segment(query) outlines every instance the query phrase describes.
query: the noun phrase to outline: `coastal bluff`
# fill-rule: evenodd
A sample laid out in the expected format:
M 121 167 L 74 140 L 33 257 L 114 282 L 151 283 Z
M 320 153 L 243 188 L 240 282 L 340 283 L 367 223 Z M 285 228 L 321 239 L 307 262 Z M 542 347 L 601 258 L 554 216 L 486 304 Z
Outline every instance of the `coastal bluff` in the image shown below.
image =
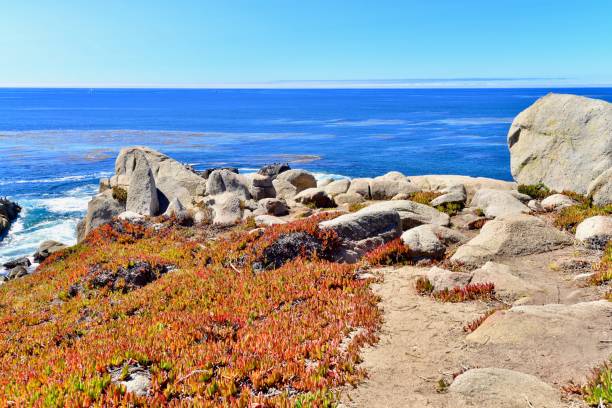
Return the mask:
M 607 105 L 598 101 L 551 93 L 517 116 L 507 136 L 515 181 L 457 175 L 406 175 L 395 170 L 376 177 L 321 178 L 285 163 L 271 163 L 248 175 L 228 166 L 199 171 L 147 146 L 132 146 L 120 150 L 112 177 L 102 179 L 78 228 L 78 244 L 69 248 L 50 240 L 37 251 L 38 268 L 30 274 L 24 259 L 9 263 L 14 272 L 0 284 L 0 376 L 0 405 L 101 406 L 238 406 L 254 408 L 281 406 L 408 407 L 536 407 L 567 408 L 597 406 L 612 357 L 612 200 L 609 177 L 611 155 Z

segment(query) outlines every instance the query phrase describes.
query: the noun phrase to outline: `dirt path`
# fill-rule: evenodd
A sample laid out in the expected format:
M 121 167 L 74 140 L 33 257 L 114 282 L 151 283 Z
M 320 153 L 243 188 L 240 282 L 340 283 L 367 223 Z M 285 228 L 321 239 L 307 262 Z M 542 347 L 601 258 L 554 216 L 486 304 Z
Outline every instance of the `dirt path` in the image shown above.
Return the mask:
M 529 347 L 525 347 L 519 329 L 517 342 L 488 344 L 487 340 L 481 343 L 467 340 L 463 327 L 493 306 L 484 302 L 442 303 L 417 294 L 414 288 L 415 277 L 422 275 L 428 268 L 405 267 L 379 270 L 382 280 L 372 287 L 380 296 L 385 319 L 378 344 L 363 351 L 363 365 L 369 373 L 369 378 L 357 388 L 343 391 L 343 405 L 350 407 L 442 407 L 455 408 L 479 406 L 454 393 L 441 392 L 439 381 L 452 382 L 453 375 L 471 368 L 497 367 L 510 369 L 534 375 L 558 390 L 571 379 L 582 380 L 591 367 L 612 354 L 612 347 L 606 341 L 591 348 L 590 354 L 582 351 L 582 345 L 561 343 L 538 344 L 537 337 Z M 512 260 L 511 265 L 516 276 L 536 286 L 538 290 L 521 299 L 518 303 L 538 305 L 552 303 L 571 304 L 602 299 L 599 288 L 585 287 L 573 279 L 578 271 L 559 270 L 552 262 L 565 259 L 592 259 L 592 254 L 573 248 L 566 249 Z M 602 316 L 603 324 L 595 322 L 584 330 L 591 333 L 575 333 L 576 338 L 592 338 L 592 343 L 603 337 L 612 339 L 611 316 Z M 564 397 L 558 401 L 558 407 L 585 407 L 579 398 Z M 525 400 L 525 408 L 533 406 Z M 541 327 L 542 332 L 546 335 L 546 327 Z M 522 399 L 517 389 L 517 399 Z

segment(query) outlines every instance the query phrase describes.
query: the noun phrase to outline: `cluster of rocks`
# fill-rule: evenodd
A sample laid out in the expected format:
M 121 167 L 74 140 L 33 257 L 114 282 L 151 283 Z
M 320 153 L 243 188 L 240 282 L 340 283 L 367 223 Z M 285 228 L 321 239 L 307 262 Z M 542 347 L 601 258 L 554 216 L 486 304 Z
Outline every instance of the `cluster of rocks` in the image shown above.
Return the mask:
M 18 215 L 21 211 L 21 207 L 16 203 L 11 201 L 6 198 L 0 198 L 0 242 L 4 237 L 6 232 L 9 228 L 12 222 L 16 219 Z

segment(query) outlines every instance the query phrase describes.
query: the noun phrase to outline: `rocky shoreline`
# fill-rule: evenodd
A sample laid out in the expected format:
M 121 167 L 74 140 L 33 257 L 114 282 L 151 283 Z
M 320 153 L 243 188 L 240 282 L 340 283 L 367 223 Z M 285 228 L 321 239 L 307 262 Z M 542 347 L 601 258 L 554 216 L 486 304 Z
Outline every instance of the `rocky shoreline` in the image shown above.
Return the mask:
M 166 305 L 155 304 L 155 312 L 142 312 L 142 306 L 193 287 L 180 286 L 181 279 L 205 293 L 219 288 L 200 283 L 209 279 L 220 285 L 228 278 L 236 284 L 215 297 L 219 303 L 251 285 L 259 290 L 241 293 L 233 307 L 244 313 L 232 320 L 230 306 L 193 337 L 215 345 L 228 344 L 242 351 L 222 362 L 182 369 L 166 361 L 117 359 L 118 363 L 104 363 L 110 381 L 149 404 L 169 389 L 181 398 L 189 392 L 219 404 L 241 397 L 258 407 L 296 401 L 318 388 L 312 382 L 336 387 L 355 383 L 359 348 L 370 343 L 362 358 L 370 378 L 341 400 L 346 406 L 449 407 L 574 407 L 592 403 L 598 384 L 587 373 L 612 356 L 612 243 L 612 104 L 575 96 L 549 94 L 516 117 L 508 134 L 512 173 L 517 182 L 455 175 L 407 176 L 396 171 L 372 178 L 317 180 L 311 173 L 282 163 L 267 165 L 254 174 L 240 174 L 236 168 L 218 168 L 200 172 L 148 147 L 123 148 L 115 161 L 115 175 L 101 180 L 98 194 L 89 202 L 87 214 L 78 227 L 79 245 L 69 249 L 53 241 L 44 243 L 34 257 L 40 262 L 54 254 L 32 277 L 39 283 L 45 276 L 69 276 L 70 282 L 54 282 L 63 289 L 53 299 L 54 306 L 73 312 L 72 302 L 106 301 L 110 292 L 113 301 L 94 314 L 89 302 L 83 316 L 70 315 L 86 334 L 94 321 L 120 331 L 113 318 L 148 319 L 152 313 L 163 315 Z M 262 335 L 267 346 L 288 332 L 305 333 L 307 322 L 321 317 L 319 331 L 338 324 L 327 343 L 291 359 L 281 370 L 275 360 L 282 352 L 265 356 L 272 366 L 260 372 L 252 360 L 233 368 L 231 358 L 263 352 L 266 346 L 250 348 L 250 342 Z M 163 324 L 152 320 L 146 335 L 154 336 L 183 318 L 182 312 L 192 300 L 189 295 Z M 316 341 L 310 332 L 280 347 L 287 354 Z M 198 342 L 176 345 L 177 359 L 192 352 L 206 360 Z M 12 279 L 27 276 L 28 258 L 11 262 Z M 139 307 L 119 313 L 113 309 L 133 302 L 138 290 L 149 291 Z M 367 289 L 370 283 L 383 304 L 380 317 Z M 283 312 L 290 316 L 277 327 L 249 331 L 258 324 L 275 324 Z M 289 297 L 271 305 L 267 301 L 289 287 Z M 190 376 L 205 371 L 205 391 Z M 261 315 L 242 306 L 256 298 Z M 376 346 L 374 331 L 381 325 L 381 342 Z M 267 289 L 265 283 L 279 277 L 283 279 Z M 323 270 L 339 274 L 328 280 Z

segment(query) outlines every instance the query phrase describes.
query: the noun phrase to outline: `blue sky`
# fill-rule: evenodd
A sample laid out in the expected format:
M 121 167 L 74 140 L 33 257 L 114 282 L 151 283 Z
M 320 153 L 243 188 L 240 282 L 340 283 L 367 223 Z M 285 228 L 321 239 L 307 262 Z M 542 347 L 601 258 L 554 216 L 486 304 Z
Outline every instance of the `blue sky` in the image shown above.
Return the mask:
M 262 86 L 296 87 L 357 86 L 483 86 L 532 84 L 587 85 L 612 84 L 612 1 L 516 0 L 460 1 L 434 0 L 410 1 L 272 0 L 162 1 L 148 0 L 98 1 L 90 0 L 24 1 L 0 0 L 0 86 Z

